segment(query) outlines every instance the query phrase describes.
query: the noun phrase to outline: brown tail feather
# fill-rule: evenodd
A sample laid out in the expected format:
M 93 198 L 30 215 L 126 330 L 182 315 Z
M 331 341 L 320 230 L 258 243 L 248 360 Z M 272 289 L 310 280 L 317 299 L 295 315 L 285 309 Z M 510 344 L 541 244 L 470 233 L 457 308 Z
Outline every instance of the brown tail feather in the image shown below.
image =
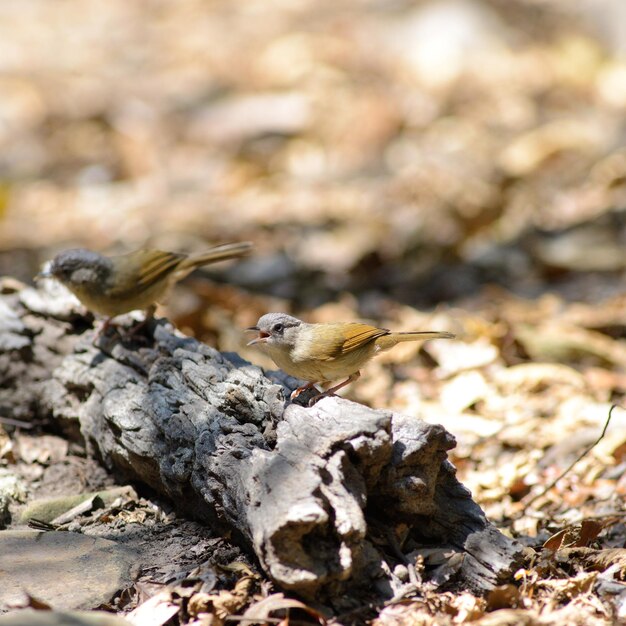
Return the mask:
M 425 331 L 421 332 L 417 331 L 412 331 L 408 332 L 393 332 L 392 335 L 396 338 L 398 342 L 426 340 L 431 339 L 454 339 L 455 335 L 452 333 L 444 331 Z
M 180 264 L 180 271 L 188 273 L 197 268 L 212 263 L 241 257 L 249 254 L 253 246 L 252 242 L 234 243 L 222 244 L 202 253 L 191 255 Z
M 386 350 L 401 342 L 414 341 L 421 341 L 433 339 L 450 339 L 455 338 L 454 334 L 444 331 L 425 331 L 421 332 L 415 331 L 409 332 L 391 332 L 375 339 L 376 344 L 380 350 Z

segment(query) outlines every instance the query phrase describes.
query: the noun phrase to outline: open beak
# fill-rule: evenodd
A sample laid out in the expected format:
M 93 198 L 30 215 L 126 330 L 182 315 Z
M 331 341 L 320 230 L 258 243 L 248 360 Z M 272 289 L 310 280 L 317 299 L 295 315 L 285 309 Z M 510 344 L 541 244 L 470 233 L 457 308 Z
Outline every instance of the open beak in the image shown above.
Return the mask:
M 246 344 L 249 346 L 260 343 L 266 343 L 270 335 L 266 332 L 260 330 L 257 326 L 253 326 L 246 329 L 246 331 L 255 331 L 259 333 L 258 337 L 253 339 Z

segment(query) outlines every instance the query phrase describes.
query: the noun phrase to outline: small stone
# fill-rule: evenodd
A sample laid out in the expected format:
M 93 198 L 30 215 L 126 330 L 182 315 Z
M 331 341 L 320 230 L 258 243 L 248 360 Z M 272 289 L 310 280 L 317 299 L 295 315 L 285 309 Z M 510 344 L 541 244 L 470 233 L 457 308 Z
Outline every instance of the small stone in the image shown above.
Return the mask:
M 136 559 L 134 553 L 112 541 L 100 538 L 66 532 L 16 531 L 0 531 L 0 569 L 3 575 L 3 582 L 0 588 L 0 612 L 24 602 L 24 591 L 55 609 L 65 610 L 94 608 L 110 601 L 115 594 L 132 583 L 131 569 Z
M 6 468 L 0 468 L 0 529 L 5 527 L 11 522 L 11 516 L 9 508 L 12 501 L 25 499 L 26 491 L 24 485 L 20 482 L 19 478 Z
M 44 611 L 27 609 L 13 612 L 11 614 L 0 616 L 0 626 L 70 626 L 113 626 L 129 626 L 130 622 L 122 618 L 103 611 Z
M 393 571 L 394 575 L 402 582 L 407 582 L 409 579 L 409 575 L 408 568 L 403 564 L 397 564 Z

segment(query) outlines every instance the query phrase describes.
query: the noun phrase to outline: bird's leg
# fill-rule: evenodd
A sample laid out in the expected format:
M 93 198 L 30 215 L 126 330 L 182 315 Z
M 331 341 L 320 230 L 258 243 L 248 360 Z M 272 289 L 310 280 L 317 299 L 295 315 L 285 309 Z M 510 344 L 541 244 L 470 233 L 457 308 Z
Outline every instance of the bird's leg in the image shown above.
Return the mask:
M 360 376 L 360 370 L 350 375 L 346 380 L 327 390 L 321 395 L 334 395 L 336 391 L 357 380 Z
M 141 330 L 152 322 L 156 309 L 156 305 L 152 303 L 146 310 L 144 319 L 133 326 L 128 332 L 128 336 L 134 336 Z
M 344 381 L 313 397 L 309 402 L 309 406 L 311 406 L 323 398 L 329 396 L 335 395 L 335 392 L 353 382 L 357 380 L 360 376 L 360 372 L 358 371 L 351 375 Z
M 110 327 L 116 327 L 112 322 L 113 317 L 109 317 L 104 320 L 100 327 L 96 332 L 92 341 L 92 345 L 96 346 L 102 336 L 106 334 L 106 333 Z
M 301 393 L 310 389 L 316 389 L 315 384 L 317 383 L 313 382 L 312 382 L 307 383 L 307 384 L 297 388 L 291 393 L 290 398 L 292 401 L 296 399 Z

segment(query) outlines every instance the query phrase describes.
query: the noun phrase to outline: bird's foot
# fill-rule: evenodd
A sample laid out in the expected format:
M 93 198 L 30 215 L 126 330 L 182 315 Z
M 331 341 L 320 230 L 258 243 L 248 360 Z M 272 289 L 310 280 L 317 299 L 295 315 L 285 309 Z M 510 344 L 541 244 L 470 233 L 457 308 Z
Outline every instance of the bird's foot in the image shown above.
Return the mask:
M 344 381 L 313 397 L 309 401 L 308 406 L 311 407 L 323 398 L 336 396 L 336 391 L 357 380 L 360 376 L 360 372 L 357 371 L 351 375 Z
M 310 382 L 305 385 L 299 387 L 292 392 L 290 396 L 290 400 L 294 400 L 299 397 L 302 393 L 311 389 L 315 389 L 316 390 L 315 384 L 314 382 Z
M 311 407 L 315 404 L 322 399 L 326 397 L 333 397 L 337 395 L 332 390 L 328 390 L 328 391 L 321 393 L 318 394 L 312 397 L 308 402 L 308 406 Z
M 103 338 L 105 338 L 111 328 L 114 333 L 118 333 L 121 337 L 121 331 L 118 325 L 112 322 L 112 318 L 107 318 L 100 326 L 95 333 L 91 344 L 95 347 L 101 347 L 101 342 Z
M 151 327 L 154 320 L 154 315 L 157 307 L 153 305 L 148 308 L 145 315 L 144 319 L 135 324 L 127 331 L 126 336 L 133 339 L 137 338 L 139 332 L 145 329 L 147 330 L 150 337 L 145 338 L 151 338 L 153 334 Z
M 137 340 L 143 340 L 147 341 L 153 334 L 151 326 L 152 318 L 137 322 L 124 333 L 124 339 Z
M 125 340 L 134 341 L 140 341 L 148 343 L 152 338 L 153 332 L 151 328 L 154 317 L 154 312 L 156 307 L 150 307 L 147 311 L 144 319 L 134 324 L 127 330 L 119 324 L 112 322 L 113 318 L 107 318 L 100 327 L 95 334 L 92 343 L 95 347 L 102 348 L 102 340 L 106 338 L 109 330 L 112 329 L 118 336 L 123 344 Z M 145 334 L 139 331 L 147 330 Z

